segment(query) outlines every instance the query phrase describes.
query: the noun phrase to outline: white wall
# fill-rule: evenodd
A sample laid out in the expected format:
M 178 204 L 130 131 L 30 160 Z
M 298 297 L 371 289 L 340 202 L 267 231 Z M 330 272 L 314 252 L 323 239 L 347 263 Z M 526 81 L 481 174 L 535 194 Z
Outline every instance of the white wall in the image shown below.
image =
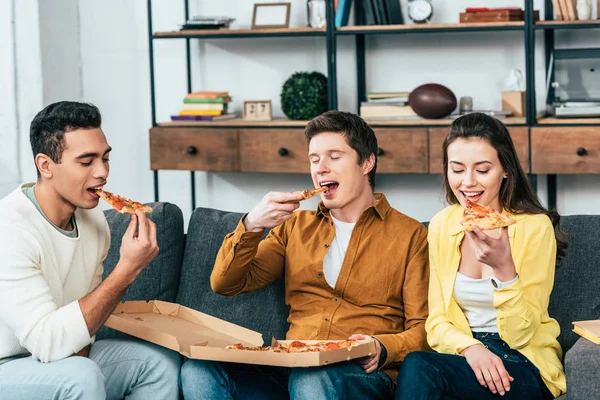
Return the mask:
M 151 124 L 146 3 L 142 1 L 128 2 L 113 0 L 94 2 L 79 0 L 77 8 L 72 1 L 64 1 L 70 11 L 64 13 L 62 23 L 78 26 L 79 37 L 68 43 L 72 46 L 79 39 L 81 83 L 76 75 L 69 82 L 73 94 L 81 84 L 81 100 L 94 102 L 103 111 L 104 129 L 114 150 L 111 157 L 112 173 L 107 188 L 142 201 L 153 200 L 153 182 L 149 164 L 148 130 Z M 458 97 L 468 95 L 473 96 L 475 108 L 499 108 L 503 80 L 512 68 L 525 69 L 523 34 L 515 32 L 410 35 L 382 35 L 367 38 L 367 90 L 410 90 L 425 82 L 438 82 L 450 87 Z M 326 71 L 324 38 L 270 39 L 192 40 L 193 90 L 228 90 L 234 98 L 233 107 L 238 110 L 244 99 L 272 99 L 274 115 L 281 115 L 279 95 L 282 84 L 293 72 L 304 70 Z M 310 177 L 301 175 L 274 174 L 212 173 L 196 172 L 196 205 L 246 212 L 269 190 L 298 190 L 310 185 Z M 377 189 L 386 193 L 393 206 L 417 219 L 426 220 L 443 207 L 439 176 L 415 175 L 379 175 Z M 177 111 L 186 92 L 185 59 L 185 40 L 154 40 L 157 107 L 157 120 L 164 121 Z M 559 211 L 563 213 L 597 213 L 600 176 L 566 176 L 559 178 Z M 338 41 L 338 71 L 339 109 L 356 112 L 356 83 L 354 45 L 352 37 L 341 37 Z M 248 28 L 251 23 L 253 3 L 246 0 L 208 1 L 190 0 L 191 15 L 226 15 L 237 18 L 231 28 Z M 160 171 L 160 199 L 178 204 L 188 218 L 191 211 L 189 171 Z M 154 31 L 176 30 L 183 19 L 183 1 L 153 0 Z M 466 0 L 449 1 L 433 0 L 435 11 L 433 22 L 456 22 L 460 11 L 473 3 Z M 599 31 L 557 32 L 557 46 L 595 46 L 600 36 Z M 544 103 L 543 35 L 537 33 L 536 66 L 538 106 Z M 291 26 L 304 26 L 305 0 L 292 0 Z M 485 6 L 524 6 L 521 0 L 489 0 Z M 540 177 L 540 195 L 545 194 L 545 181 Z M 535 0 L 536 7 L 543 13 L 543 1 Z M 5 39 L 0 39 L 0 55 L 4 54 Z M 303 204 L 303 208 L 313 208 L 317 200 Z M 60 85 L 68 86 L 63 73 Z M 53 41 L 43 41 L 45 50 Z
M 39 21 L 44 105 L 59 101 L 70 100 L 77 101 L 82 99 L 80 37 L 78 7 L 78 0 L 56 0 L 50 1 L 38 0 L 40 20 Z
M 28 136 L 30 122 L 34 116 L 42 107 L 42 75 L 41 71 L 38 9 L 36 0 L 5 0 L 0 3 L 0 71 L 0 87 L 2 92 L 0 96 L 0 139 L 2 144 L 0 148 L 0 195 L 4 195 L 13 190 L 22 179 L 35 179 L 35 169 L 33 165 Z

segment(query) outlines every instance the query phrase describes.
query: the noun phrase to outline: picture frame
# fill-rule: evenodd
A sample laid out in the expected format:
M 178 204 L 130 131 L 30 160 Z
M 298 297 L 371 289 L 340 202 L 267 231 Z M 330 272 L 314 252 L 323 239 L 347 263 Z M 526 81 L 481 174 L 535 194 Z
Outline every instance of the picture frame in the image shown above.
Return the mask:
M 291 4 L 290 2 L 283 2 L 279 3 L 255 3 L 254 6 L 252 21 L 252 29 L 264 29 L 285 28 L 289 28 Z
M 268 121 L 272 120 L 272 104 L 271 100 L 250 100 L 244 101 L 243 108 L 243 120 L 250 121 Z

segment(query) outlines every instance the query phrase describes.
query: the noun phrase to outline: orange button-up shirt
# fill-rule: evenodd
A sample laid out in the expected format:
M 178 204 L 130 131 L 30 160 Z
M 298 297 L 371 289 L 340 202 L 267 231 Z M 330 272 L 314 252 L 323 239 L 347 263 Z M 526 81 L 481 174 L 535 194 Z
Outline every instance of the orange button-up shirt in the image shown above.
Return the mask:
M 261 240 L 263 232 L 247 232 L 241 220 L 234 232 L 227 235 L 217 257 L 211 277 L 212 288 L 218 293 L 229 296 L 255 290 L 285 276 L 286 302 L 290 309 L 288 320 L 290 324 L 286 339 L 311 340 L 335 340 L 346 339 L 355 333 L 375 336 L 387 349 L 387 358 L 381 367 L 392 379 L 396 380 L 398 364 L 411 351 L 428 349 L 424 326 L 428 311 L 427 304 L 429 273 L 427 231 L 423 225 L 392 208 L 383 194 L 376 194 L 376 204 L 365 210 L 354 227 L 339 276 L 333 289 L 327 282 L 323 272 L 323 259 L 335 235 L 335 228 L 328 209 L 320 203 L 317 211 L 299 211 L 289 220 L 271 230 L 265 239 Z

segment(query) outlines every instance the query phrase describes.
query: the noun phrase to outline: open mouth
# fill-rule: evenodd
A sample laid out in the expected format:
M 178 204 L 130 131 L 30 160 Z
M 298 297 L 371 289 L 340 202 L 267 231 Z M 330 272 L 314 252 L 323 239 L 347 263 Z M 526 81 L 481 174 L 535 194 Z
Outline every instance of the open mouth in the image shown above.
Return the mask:
M 103 185 L 101 185 L 99 186 L 91 187 L 87 189 L 88 192 L 93 199 L 98 199 L 99 197 L 99 196 L 96 192 L 97 189 L 102 189 L 103 187 Z
M 328 189 L 323 195 L 328 199 L 333 197 L 335 193 L 339 186 L 339 182 L 335 181 L 323 181 L 318 184 L 322 187 L 327 187 Z
M 472 202 L 477 203 L 480 201 L 483 195 L 484 191 L 471 191 L 469 192 L 461 191 L 461 193 L 465 199 L 467 199 Z

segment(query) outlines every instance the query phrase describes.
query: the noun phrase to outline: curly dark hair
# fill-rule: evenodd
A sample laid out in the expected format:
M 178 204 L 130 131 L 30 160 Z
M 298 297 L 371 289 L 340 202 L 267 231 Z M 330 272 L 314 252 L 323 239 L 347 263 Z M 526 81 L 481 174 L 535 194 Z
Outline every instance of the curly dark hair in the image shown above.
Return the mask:
M 34 159 L 39 153 L 44 154 L 51 158 L 55 163 L 60 163 L 62 159 L 62 154 L 64 150 L 64 133 L 79 129 L 88 129 L 99 128 L 101 125 L 101 115 L 99 109 L 93 104 L 68 101 L 61 101 L 49 105 L 39 112 L 32 121 L 30 127 L 30 142 Z M 39 169 L 38 172 L 38 177 L 40 177 Z
M 374 191 L 375 185 L 375 178 L 377 166 L 377 161 L 378 145 L 376 136 L 372 128 L 358 115 L 346 112 L 332 110 L 324 113 L 316 117 L 309 122 L 305 130 L 305 137 L 309 142 L 315 135 L 325 132 L 334 132 L 343 134 L 346 138 L 348 145 L 358 153 L 358 163 L 361 164 L 373 154 L 375 158 L 374 166 L 368 175 L 370 186 Z

